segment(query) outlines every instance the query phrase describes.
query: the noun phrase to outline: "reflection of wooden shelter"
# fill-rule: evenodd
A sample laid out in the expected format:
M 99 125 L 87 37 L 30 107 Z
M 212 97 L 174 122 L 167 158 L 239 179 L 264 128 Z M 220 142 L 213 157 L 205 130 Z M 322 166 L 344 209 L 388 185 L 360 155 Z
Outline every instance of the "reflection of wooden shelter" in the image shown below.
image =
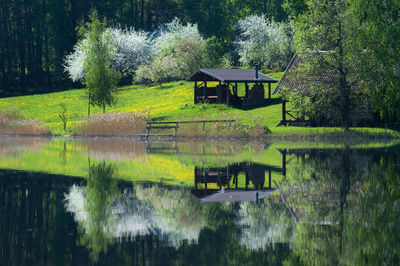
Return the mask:
M 203 168 L 195 167 L 195 188 L 191 191 L 196 197 L 206 201 L 205 198 L 209 198 L 212 194 L 213 201 L 227 200 L 230 201 L 252 200 L 252 196 L 254 199 L 264 197 L 274 191 L 271 184 L 272 180 L 271 173 L 272 170 L 280 170 L 269 166 L 258 164 L 244 162 L 225 166 L 227 167 Z M 238 180 L 240 172 L 244 174 L 245 178 L 244 186 L 240 188 Z M 265 173 L 268 172 L 268 180 L 265 179 Z
M 271 83 L 277 83 L 278 81 L 256 70 L 250 69 L 200 69 L 190 76 L 187 80 L 195 82 L 194 89 L 194 103 L 204 102 L 217 103 L 224 103 L 227 105 L 240 105 L 245 106 L 265 103 L 265 98 L 264 83 L 268 83 L 268 99 L 271 99 Z M 239 97 L 238 95 L 238 83 L 245 83 L 245 97 Z M 208 82 L 218 82 L 218 85 L 210 87 Z M 249 84 L 254 84 L 251 89 L 249 89 Z

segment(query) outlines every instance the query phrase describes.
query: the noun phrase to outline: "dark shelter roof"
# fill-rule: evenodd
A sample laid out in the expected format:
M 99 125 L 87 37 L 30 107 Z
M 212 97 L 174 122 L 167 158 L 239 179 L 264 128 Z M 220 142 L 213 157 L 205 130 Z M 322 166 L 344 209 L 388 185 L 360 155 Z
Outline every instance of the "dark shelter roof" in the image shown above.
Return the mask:
M 214 81 L 229 82 L 233 82 L 246 83 L 244 82 L 253 83 L 277 83 L 278 81 L 258 71 L 258 79 L 256 79 L 256 70 L 252 69 L 200 69 L 188 78 L 188 81 Z

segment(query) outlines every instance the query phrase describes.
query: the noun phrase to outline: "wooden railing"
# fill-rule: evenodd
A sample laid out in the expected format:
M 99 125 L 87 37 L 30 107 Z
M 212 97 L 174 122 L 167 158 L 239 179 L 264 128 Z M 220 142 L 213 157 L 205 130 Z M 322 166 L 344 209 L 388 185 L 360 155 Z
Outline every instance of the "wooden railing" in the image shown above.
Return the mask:
M 180 124 L 201 123 L 202 125 L 202 130 L 204 131 L 206 122 L 207 123 L 231 123 L 236 121 L 234 120 L 194 120 L 190 121 L 147 121 L 146 124 L 146 133 L 145 135 L 141 135 L 141 137 L 146 139 L 150 136 L 163 137 L 177 137 L 177 131 L 179 127 Z M 174 134 L 150 134 L 150 129 L 174 129 Z

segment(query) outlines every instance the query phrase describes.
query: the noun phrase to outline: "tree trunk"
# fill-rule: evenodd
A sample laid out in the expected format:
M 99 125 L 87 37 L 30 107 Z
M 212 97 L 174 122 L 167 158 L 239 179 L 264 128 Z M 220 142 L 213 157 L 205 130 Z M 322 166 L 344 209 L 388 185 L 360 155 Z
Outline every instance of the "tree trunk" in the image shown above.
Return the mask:
M 90 103 L 91 100 L 90 93 L 89 91 L 88 100 L 89 98 L 88 105 L 88 119 L 90 115 L 90 107 L 91 101 Z
M 103 98 L 103 114 L 105 114 L 105 100 Z
M 350 101 L 350 88 L 347 82 L 347 72 L 344 68 L 344 60 L 343 41 L 342 43 L 343 37 L 343 27 L 341 22 L 339 21 L 338 25 L 339 39 L 338 37 L 339 59 L 339 63 L 338 67 L 339 73 L 339 82 L 341 97 L 341 106 L 342 104 L 341 113 L 341 126 L 344 131 L 348 131 L 349 127 Z

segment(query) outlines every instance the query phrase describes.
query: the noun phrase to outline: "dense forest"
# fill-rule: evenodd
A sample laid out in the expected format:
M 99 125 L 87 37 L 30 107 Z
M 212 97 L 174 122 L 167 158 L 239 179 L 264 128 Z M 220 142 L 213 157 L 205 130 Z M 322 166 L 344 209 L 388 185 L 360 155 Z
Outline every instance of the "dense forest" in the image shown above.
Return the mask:
M 7 94 L 36 92 L 48 90 L 64 89 L 73 85 L 64 71 L 64 57 L 71 52 L 79 37 L 76 29 L 83 21 L 87 21 L 90 10 L 96 9 L 101 17 L 106 18 L 109 24 L 126 28 L 133 27 L 137 30 L 153 31 L 159 26 L 172 20 L 176 17 L 184 23 L 188 22 L 197 24 L 200 32 L 204 38 L 215 36 L 225 41 L 226 47 L 231 48 L 235 35 L 235 25 L 240 18 L 255 14 L 264 14 L 268 18 L 278 21 L 288 20 L 288 15 L 282 6 L 284 0 L 115 0 L 111 1 L 107 0 L 96 1 L 90 0 L 3 0 L 0 5 L 0 86 Z
M 285 96 L 301 116 L 311 117 L 325 109 L 328 119 L 339 121 L 344 128 L 348 127 L 351 115 L 370 109 L 373 114 L 387 120 L 398 120 L 400 112 L 400 4 L 397 0 L 376 1 L 364 0 L 138 0 L 92 1 L 70 0 L 5 0 L 0 3 L 0 95 L 5 96 L 60 90 L 85 85 L 90 93 L 95 89 L 108 91 L 122 84 L 141 83 L 158 83 L 185 79 L 200 67 L 207 68 L 253 67 L 258 66 L 265 70 L 283 71 L 296 52 L 309 58 L 302 68 L 302 76 L 327 75 L 332 78 L 309 83 L 310 91 L 305 94 L 287 92 Z M 110 75 L 97 75 L 97 79 L 89 79 L 89 70 L 95 73 L 104 71 Z M 97 84 L 114 84 L 101 89 Z M 331 97 L 325 97 L 327 89 Z M 93 46 L 101 50 L 88 49 Z M 96 70 L 101 65 L 106 66 Z

